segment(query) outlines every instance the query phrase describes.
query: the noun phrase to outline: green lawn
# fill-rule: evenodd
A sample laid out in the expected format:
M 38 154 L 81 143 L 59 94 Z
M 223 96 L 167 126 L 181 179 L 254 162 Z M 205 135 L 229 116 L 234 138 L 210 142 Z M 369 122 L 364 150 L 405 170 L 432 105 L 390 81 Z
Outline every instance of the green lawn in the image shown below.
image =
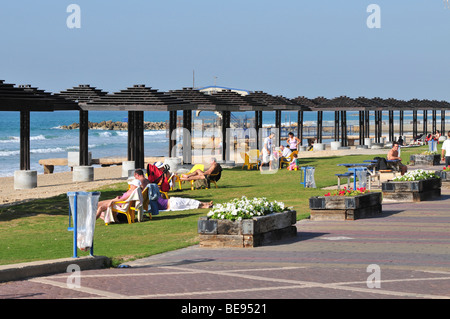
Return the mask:
M 188 184 L 183 185 L 184 190 L 170 192 L 170 196 L 178 196 L 194 198 L 203 201 L 225 202 L 236 197 L 266 197 L 270 200 L 282 201 L 288 206 L 292 206 L 297 212 L 297 218 L 301 219 L 309 217 L 308 197 L 325 194 L 323 187 L 336 185 L 337 180 L 334 174 L 347 171 L 345 167 L 337 167 L 337 164 L 347 162 L 361 162 L 367 159 L 372 159 L 376 155 L 356 155 L 343 157 L 305 158 L 301 159 L 302 164 L 316 167 L 315 178 L 317 189 L 306 189 L 300 184 L 300 171 L 289 171 L 285 169 L 272 174 L 262 174 L 258 171 L 249 171 L 238 168 L 224 170 L 218 188 L 191 191 Z M 67 231 L 68 223 L 68 199 L 65 194 L 51 198 L 35 201 L 0 209 L 0 264 L 7 264 L 39 260 L 72 257 L 72 248 L 73 232 Z M 114 265 L 129 259 L 140 258 L 197 244 L 197 221 L 200 216 L 205 216 L 208 209 L 177 212 L 167 212 L 154 216 L 152 220 L 133 224 L 114 224 L 106 226 L 102 220 L 97 220 L 94 239 L 94 254 L 111 257 Z M 100 189 L 94 191 L 101 191 L 101 200 L 112 198 L 124 191 L 128 185 L 124 182 Z M 421 147 L 402 151 L 402 157 L 409 160 L 409 154 L 419 153 L 428 147 Z M 79 252 L 80 257 L 88 253 Z

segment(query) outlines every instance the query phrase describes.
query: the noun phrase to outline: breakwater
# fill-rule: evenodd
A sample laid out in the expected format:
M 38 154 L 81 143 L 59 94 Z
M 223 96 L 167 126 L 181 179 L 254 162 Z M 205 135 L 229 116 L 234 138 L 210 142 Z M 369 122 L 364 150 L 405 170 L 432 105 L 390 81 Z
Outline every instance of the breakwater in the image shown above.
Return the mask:
M 128 130 L 128 122 L 113 121 L 109 120 L 108 121 L 96 122 L 88 122 L 89 129 L 108 130 L 123 131 Z M 167 130 L 167 122 L 144 122 L 144 130 Z M 60 128 L 67 130 L 79 129 L 79 123 L 75 123 L 68 125 L 61 125 Z

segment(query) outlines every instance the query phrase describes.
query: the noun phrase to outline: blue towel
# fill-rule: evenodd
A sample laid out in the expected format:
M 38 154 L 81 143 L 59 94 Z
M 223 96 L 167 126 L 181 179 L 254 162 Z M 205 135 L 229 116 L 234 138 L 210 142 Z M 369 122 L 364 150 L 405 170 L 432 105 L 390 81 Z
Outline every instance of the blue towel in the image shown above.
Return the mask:
M 152 215 L 157 215 L 159 214 L 159 210 L 157 201 L 160 196 L 160 193 L 158 185 L 154 183 L 151 183 L 149 186 L 149 200 L 150 211 Z

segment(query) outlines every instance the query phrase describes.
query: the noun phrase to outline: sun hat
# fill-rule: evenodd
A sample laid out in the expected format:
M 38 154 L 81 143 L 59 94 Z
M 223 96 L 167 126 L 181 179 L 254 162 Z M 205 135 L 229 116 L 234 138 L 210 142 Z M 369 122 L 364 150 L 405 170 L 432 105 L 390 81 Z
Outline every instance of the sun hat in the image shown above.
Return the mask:
M 128 183 L 129 185 L 133 185 L 137 187 L 140 187 L 141 183 L 139 180 L 135 179 L 131 180 L 129 180 Z
M 156 166 L 157 168 L 161 168 L 165 165 L 160 161 L 156 162 L 155 161 L 154 166 Z

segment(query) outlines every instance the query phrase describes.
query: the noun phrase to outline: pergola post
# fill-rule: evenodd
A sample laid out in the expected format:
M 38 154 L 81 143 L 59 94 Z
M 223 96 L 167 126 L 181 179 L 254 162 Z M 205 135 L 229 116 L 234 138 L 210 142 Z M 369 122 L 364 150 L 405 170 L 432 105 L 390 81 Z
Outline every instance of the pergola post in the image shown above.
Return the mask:
M 30 111 L 26 110 L 22 110 L 24 111 L 20 111 L 20 170 L 30 170 Z
M 318 143 L 322 143 L 322 134 L 323 116 L 323 111 L 317 111 L 317 141 Z
M 183 110 L 183 126 L 184 130 L 183 135 L 183 163 L 186 164 L 191 164 L 192 162 L 192 110 Z M 175 117 L 174 122 L 176 128 L 176 110 L 175 113 Z
M 302 147 L 303 143 L 303 111 L 298 111 L 298 116 L 297 131 L 297 135 L 300 140 L 300 144 Z
M 428 114 L 427 110 L 423 110 L 423 134 L 426 135 L 427 135 L 427 112 Z
M 88 141 L 88 134 L 89 126 L 88 111 L 80 110 L 79 113 L 80 126 L 79 131 L 79 165 L 82 166 L 89 166 L 89 162 Z

